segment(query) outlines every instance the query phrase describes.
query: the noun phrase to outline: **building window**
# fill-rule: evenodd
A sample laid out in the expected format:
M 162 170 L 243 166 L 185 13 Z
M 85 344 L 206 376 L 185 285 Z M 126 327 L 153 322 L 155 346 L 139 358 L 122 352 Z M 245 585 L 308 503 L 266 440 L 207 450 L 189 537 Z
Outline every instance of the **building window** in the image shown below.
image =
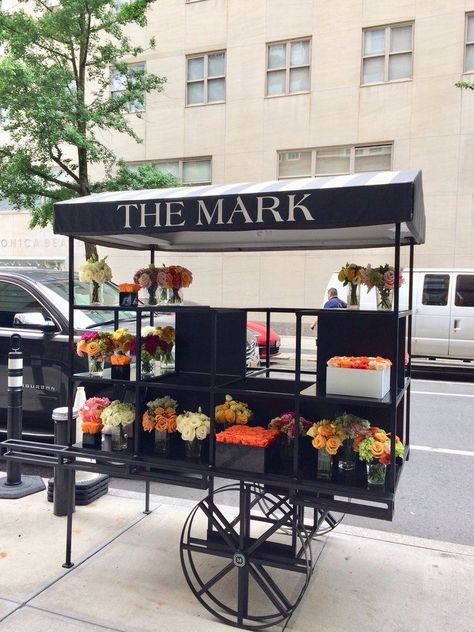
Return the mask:
M 211 103 L 225 102 L 225 51 L 216 52 L 190 56 L 187 57 L 186 83 L 186 101 L 187 105 L 199 105 Z
M 278 175 L 279 179 L 288 178 L 307 177 L 331 175 L 340 175 L 363 172 L 391 170 L 392 147 L 391 143 L 378 145 L 307 149 L 299 151 L 284 151 L 278 153 Z
M 124 74 L 115 68 L 112 68 L 110 74 L 110 89 L 112 98 L 122 97 L 127 87 L 133 87 L 134 75 L 145 73 L 145 63 L 129 64 L 127 74 Z M 144 111 L 145 107 L 145 96 L 143 93 L 142 97 L 135 100 L 124 103 L 124 110 L 128 112 L 135 112 Z
M 465 51 L 464 68 L 465 72 L 474 72 L 474 14 L 467 14 L 466 17 Z
M 267 45 L 266 78 L 266 92 L 267 96 L 285 95 L 295 93 L 308 92 L 310 88 L 310 39 L 304 39 L 273 43 Z
M 362 84 L 366 84 L 395 81 L 412 78 L 413 44 L 413 24 L 402 24 L 363 30 Z
M 161 161 L 152 161 L 141 163 L 134 163 L 126 165 L 131 169 L 135 169 L 144 164 L 153 164 L 157 169 L 163 173 L 168 173 L 174 176 L 185 185 L 210 184 L 212 180 L 211 171 L 211 158 L 197 158 L 195 159 L 180 159 Z

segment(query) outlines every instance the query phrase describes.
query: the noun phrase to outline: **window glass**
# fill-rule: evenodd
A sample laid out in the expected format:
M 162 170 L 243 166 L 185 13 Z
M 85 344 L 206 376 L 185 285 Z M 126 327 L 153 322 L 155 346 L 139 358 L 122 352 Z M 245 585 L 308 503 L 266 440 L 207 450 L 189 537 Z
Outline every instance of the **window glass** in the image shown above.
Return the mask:
M 466 50 L 465 65 L 464 70 L 467 71 L 474 70 L 474 44 L 473 44 L 466 46 Z
M 13 327 L 13 321 L 15 314 L 27 312 L 44 312 L 42 305 L 26 290 L 19 286 L 13 283 L 4 282 L 0 282 L 0 326 L 5 327 Z
M 291 42 L 290 63 L 291 66 L 300 65 L 305 65 L 309 64 L 309 41 L 307 40 L 305 41 Z
M 467 275 L 458 275 L 456 281 L 455 304 L 457 306 L 470 307 L 474 307 L 474 274 Z
M 391 166 L 391 148 L 390 144 L 385 146 L 361 147 L 355 148 L 355 157 L 354 172 L 361 172 L 390 170 Z
M 225 54 L 223 53 L 210 54 L 208 58 L 208 76 L 210 77 L 223 76 L 225 73 L 225 66 L 224 62 L 225 58 Z
M 225 100 L 225 79 L 209 79 L 208 82 L 208 102 L 221 101 Z
M 126 76 L 118 71 L 115 67 L 111 70 L 110 81 L 111 91 L 113 92 L 126 90 L 127 85 Z
M 363 83 L 367 83 L 382 82 L 384 79 L 384 57 L 377 57 L 373 58 L 368 58 L 363 61 Z
M 189 84 L 188 85 L 188 98 L 187 100 L 188 104 L 204 103 L 204 82 L 194 82 Z
M 203 160 L 199 161 L 183 161 L 183 183 L 187 184 L 211 182 L 211 160 Z
M 279 155 L 279 177 L 292 177 L 311 176 L 311 151 L 306 152 L 284 152 Z
M 12 209 L 13 208 L 7 198 L 0 198 L 0 211 L 7 211 Z
M 285 67 L 286 63 L 286 44 L 275 44 L 268 47 L 268 69 L 279 68 Z
M 290 92 L 307 91 L 309 90 L 309 68 L 295 68 L 290 70 Z
M 389 61 L 389 80 L 393 80 L 411 77 L 412 72 L 411 71 L 412 53 L 407 53 L 405 54 L 399 54 L 390 56 Z
M 412 26 L 404 26 L 402 27 L 395 27 L 391 29 L 390 46 L 390 51 L 393 52 L 407 51 L 411 51 L 412 45 L 411 37 L 412 37 Z
M 467 21 L 467 42 L 474 42 L 474 16 L 468 16 Z
M 449 282 L 449 275 L 431 274 L 426 274 L 424 278 L 422 301 L 422 305 L 446 306 L 448 302 Z
M 324 175 L 345 174 L 350 172 L 350 148 L 336 148 L 334 149 L 317 150 L 316 155 L 316 175 Z
M 385 29 L 373 29 L 364 32 L 364 55 L 369 55 L 381 53 L 384 53 L 385 47 Z
M 179 165 L 178 161 L 171 161 L 167 162 L 160 162 L 155 164 L 157 170 L 163 173 L 168 173 L 178 178 L 179 178 Z
M 273 71 L 267 75 L 267 94 L 270 95 L 281 94 L 285 93 L 285 87 L 286 73 L 283 69 L 283 71 Z
M 188 80 L 196 80 L 204 78 L 204 57 L 198 57 L 196 58 L 192 58 L 188 59 L 188 71 L 187 75 Z

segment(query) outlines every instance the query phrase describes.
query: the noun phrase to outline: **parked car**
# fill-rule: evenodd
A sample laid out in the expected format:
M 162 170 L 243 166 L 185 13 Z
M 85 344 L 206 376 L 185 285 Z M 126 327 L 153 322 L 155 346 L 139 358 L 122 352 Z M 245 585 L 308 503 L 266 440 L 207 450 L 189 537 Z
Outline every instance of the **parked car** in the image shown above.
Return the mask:
M 6 432 L 7 406 L 7 363 L 12 333 L 20 333 L 22 338 L 24 384 L 23 395 L 23 426 L 25 437 L 29 434 L 52 436 L 53 430 L 51 415 L 53 408 L 66 405 L 69 351 L 68 346 L 68 272 L 42 269 L 0 268 L 0 433 Z M 77 310 L 75 314 L 75 327 L 77 336 L 85 329 L 113 328 L 113 311 L 91 309 L 86 311 Z M 247 330 L 246 355 L 248 368 L 258 368 L 260 360 L 256 338 L 252 331 Z M 89 284 L 77 281 L 75 285 L 75 300 L 77 305 L 89 305 Z M 104 304 L 118 304 L 118 289 L 112 282 L 104 285 Z M 120 324 L 134 329 L 137 315 L 132 311 L 120 311 Z M 74 356 L 75 372 L 87 371 L 87 358 Z M 155 323 L 168 324 L 173 317 L 164 314 L 155 318 Z M 88 396 L 93 395 L 93 386 L 88 386 Z
M 450 269 L 413 269 L 413 311 L 412 356 L 434 359 L 443 359 L 474 360 L 474 270 Z M 361 309 L 376 309 L 375 298 L 375 289 L 368 293 L 363 286 L 361 292 Z M 339 297 L 345 300 L 346 290 L 337 279 L 337 274 L 333 273 L 326 288 L 335 287 L 338 291 Z M 408 287 L 405 283 L 400 289 L 400 309 L 406 309 L 408 305 Z M 408 273 L 404 272 L 406 279 Z
M 267 333 L 266 324 L 261 322 L 247 320 L 247 328 L 251 330 L 256 336 L 259 349 L 260 357 L 266 357 Z M 270 328 L 269 331 L 269 341 L 270 345 L 269 352 L 269 356 L 277 356 L 280 352 L 281 340 L 280 335 Z

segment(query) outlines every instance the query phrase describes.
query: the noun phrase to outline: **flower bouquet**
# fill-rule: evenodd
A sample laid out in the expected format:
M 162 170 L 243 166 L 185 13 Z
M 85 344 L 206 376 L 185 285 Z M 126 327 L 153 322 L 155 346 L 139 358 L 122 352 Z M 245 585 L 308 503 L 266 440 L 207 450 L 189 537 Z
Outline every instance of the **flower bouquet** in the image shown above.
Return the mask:
M 353 263 L 346 263 L 346 265 L 342 267 L 338 274 L 338 280 L 343 283 L 343 286 L 348 286 L 347 303 L 347 309 L 359 309 L 360 305 L 360 285 L 363 281 L 363 267 Z
M 356 436 L 353 442 L 353 448 L 359 455 L 359 459 L 367 462 L 367 475 L 368 485 L 384 485 L 385 481 L 386 466 L 390 464 L 391 458 L 390 454 L 391 450 L 391 435 L 383 430 L 375 426 L 371 426 L 368 432 Z M 404 446 L 398 436 L 395 436 L 395 457 L 404 458 Z
M 160 372 L 165 373 L 174 371 L 174 360 L 173 351 L 175 339 L 175 328 L 171 326 L 164 327 L 157 327 L 156 330 L 159 340 L 156 353 L 160 361 Z
M 106 397 L 93 397 L 86 400 L 83 405 L 79 410 L 79 414 L 81 421 L 81 429 L 83 433 L 82 443 L 84 447 L 92 447 L 95 449 L 101 449 L 101 431 L 103 427 L 101 416 L 102 411 L 112 402 Z
M 144 413 L 142 419 L 142 424 L 143 428 L 146 432 L 150 432 L 154 431 L 155 437 L 155 452 L 162 453 L 168 452 L 169 442 L 169 435 L 177 430 L 176 423 L 177 417 L 176 413 L 177 401 L 167 395 L 161 398 L 158 398 L 147 403 L 147 409 Z
M 307 435 L 312 437 L 312 445 L 318 452 L 317 478 L 330 480 L 332 474 L 332 456 L 336 455 L 343 442 L 347 437 L 345 431 L 334 422 L 328 419 L 324 419 L 313 423 L 311 428 L 307 431 Z
M 135 410 L 133 404 L 121 402 L 118 400 L 114 400 L 105 408 L 101 412 L 100 417 L 104 427 L 104 433 L 109 432 L 112 436 L 112 449 L 121 450 L 126 449 L 127 445 L 127 436 L 124 431 L 124 427 L 132 423 L 135 418 Z
M 355 453 L 353 449 L 353 439 L 357 436 L 361 436 L 368 435 L 370 427 L 370 422 L 355 415 L 344 412 L 341 416 L 336 417 L 335 422 L 336 427 L 345 434 L 346 438 L 343 440 L 342 451 L 338 464 L 338 468 L 344 471 L 351 471 L 355 469 Z
M 382 399 L 390 389 L 390 374 L 391 360 L 378 356 L 334 356 L 327 361 L 326 378 L 326 393 L 333 395 L 344 395 Z
M 169 265 L 158 269 L 158 284 L 160 288 L 171 291 L 168 296 L 167 304 L 173 304 L 178 305 L 182 303 L 182 298 L 179 292 L 180 288 L 187 288 L 192 283 L 193 277 L 191 271 L 184 267 L 177 265 Z
M 148 267 L 140 269 L 134 274 L 133 281 L 137 284 L 148 291 L 148 305 L 157 305 L 157 299 L 156 294 L 158 286 L 158 268 L 154 264 L 150 264 Z
M 113 354 L 114 346 L 110 332 L 98 331 L 85 331 L 76 345 L 76 354 L 81 357 L 86 354 L 89 359 L 89 372 L 91 376 L 101 377 L 103 373 L 105 359 Z
M 119 292 L 119 305 L 123 307 L 130 307 L 138 305 L 138 292 L 141 286 L 137 283 L 124 283 L 118 284 Z
M 236 425 L 228 427 L 216 435 L 216 466 L 228 469 L 235 469 L 260 473 L 265 472 L 266 466 L 267 450 L 277 439 L 279 435 L 279 431 L 275 429 L 268 429 L 258 426 Z
M 202 412 L 201 407 L 199 407 L 197 412 L 186 411 L 186 412 L 177 416 L 176 423 L 176 429 L 181 434 L 181 438 L 185 441 L 185 453 L 188 458 L 199 458 L 201 451 L 201 442 L 206 438 L 210 431 L 210 418 Z
M 89 258 L 80 266 L 79 273 L 79 280 L 82 282 L 90 282 L 90 304 L 100 304 L 103 302 L 101 296 L 101 291 L 104 283 L 112 279 L 112 270 L 106 262 L 106 257 L 99 259 L 93 255 Z
M 135 345 L 135 336 L 126 327 L 115 330 L 111 335 L 114 346 L 114 353 L 110 359 L 112 366 L 112 379 L 130 379 L 130 365 L 132 359 L 130 353 Z
M 233 400 L 232 395 L 226 394 L 224 403 L 220 404 L 215 407 L 215 416 L 216 422 L 228 425 L 235 424 L 247 424 L 252 417 L 253 413 L 246 403 Z
M 377 298 L 377 309 L 382 310 L 391 310 L 393 301 L 393 290 L 395 286 L 395 278 L 394 267 L 387 264 L 373 268 L 369 265 L 363 271 L 363 284 L 367 286 L 367 293 L 374 287 L 376 288 Z M 398 282 L 398 288 L 405 282 L 403 275 L 403 270 L 400 270 Z
M 141 334 L 141 377 L 146 379 L 147 378 L 154 377 L 154 362 L 157 357 L 159 357 L 159 348 L 161 340 L 158 327 L 148 326 L 142 329 Z M 136 339 L 131 346 L 131 353 L 136 354 Z
M 278 436 L 279 440 L 280 456 L 283 465 L 287 466 L 291 466 L 293 460 L 294 450 L 294 439 L 297 427 L 294 412 L 286 412 L 272 419 L 268 425 L 269 429 L 277 430 L 279 434 Z M 300 416 L 299 423 L 299 435 L 304 437 L 312 425 L 312 422 L 307 421 L 304 417 Z M 300 448 L 304 445 L 300 442 Z

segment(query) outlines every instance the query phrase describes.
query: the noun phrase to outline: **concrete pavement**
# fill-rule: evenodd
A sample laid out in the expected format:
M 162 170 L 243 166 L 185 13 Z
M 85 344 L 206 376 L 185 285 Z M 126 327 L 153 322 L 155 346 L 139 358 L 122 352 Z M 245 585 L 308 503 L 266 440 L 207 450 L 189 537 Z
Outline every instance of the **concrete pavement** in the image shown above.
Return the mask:
M 144 497 L 139 493 L 111 490 L 109 494 L 87 506 L 77 507 L 73 521 L 73 569 L 62 569 L 65 549 L 65 518 L 55 517 L 44 492 L 16 500 L 0 500 L 0 628 L 2 632 L 89 631 L 96 630 L 182 632 L 214 632 L 230 630 L 200 605 L 188 588 L 180 566 L 179 543 L 182 526 L 195 502 L 158 496 L 151 496 L 151 515 L 143 515 Z M 351 527 L 342 525 L 314 543 L 316 567 L 302 602 L 284 629 L 294 632 L 388 631 L 405 632 L 444 632 L 447 628 L 460 632 L 472 632 L 474 616 L 474 548 Z M 235 583 L 227 586 L 229 603 L 235 599 Z M 283 630 L 281 624 L 271 630 Z

